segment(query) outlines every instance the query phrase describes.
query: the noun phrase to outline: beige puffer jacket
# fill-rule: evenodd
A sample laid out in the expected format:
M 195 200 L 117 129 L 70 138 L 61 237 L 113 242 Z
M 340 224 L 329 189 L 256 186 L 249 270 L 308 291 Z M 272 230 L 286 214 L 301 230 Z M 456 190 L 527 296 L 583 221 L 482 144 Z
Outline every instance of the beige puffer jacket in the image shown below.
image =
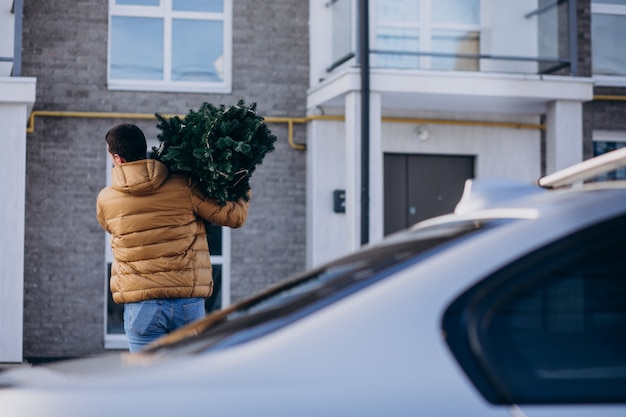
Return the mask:
M 111 234 L 111 244 L 114 260 L 111 273 L 110 285 L 115 303 L 126 303 L 158 298 L 207 297 L 212 293 L 213 284 L 211 264 L 203 219 L 215 224 L 235 228 L 241 227 L 246 220 L 249 203 L 243 199 L 220 206 L 215 200 L 208 198 L 186 177 L 176 175 L 170 176 L 167 167 L 159 161 L 147 159 L 122 164 L 112 169 L 112 186 L 102 189 L 97 198 L 97 218 L 102 227 Z

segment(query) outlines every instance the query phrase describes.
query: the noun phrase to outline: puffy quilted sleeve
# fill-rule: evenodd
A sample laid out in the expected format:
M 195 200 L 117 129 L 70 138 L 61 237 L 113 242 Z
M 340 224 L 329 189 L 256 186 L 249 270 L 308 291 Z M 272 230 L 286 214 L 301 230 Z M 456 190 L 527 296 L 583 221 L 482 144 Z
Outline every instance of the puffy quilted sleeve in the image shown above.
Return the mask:
M 246 220 L 251 198 L 251 191 L 248 192 L 247 199 L 242 198 L 235 201 L 229 201 L 222 206 L 214 199 L 206 197 L 197 187 L 192 187 L 192 196 L 194 209 L 197 215 L 207 221 L 220 226 L 225 226 L 233 228 L 237 228 L 242 227 Z
M 101 200 L 104 196 L 106 190 L 102 190 L 99 194 L 97 198 L 97 202 L 96 217 L 98 222 L 101 226 L 106 232 L 110 233 L 110 231 L 107 225 L 103 211 L 104 209 Z

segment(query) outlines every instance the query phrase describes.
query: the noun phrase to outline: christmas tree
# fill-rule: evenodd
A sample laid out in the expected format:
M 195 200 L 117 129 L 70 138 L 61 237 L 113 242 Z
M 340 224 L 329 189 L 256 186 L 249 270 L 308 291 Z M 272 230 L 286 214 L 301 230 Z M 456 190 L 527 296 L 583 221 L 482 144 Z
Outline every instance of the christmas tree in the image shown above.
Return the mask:
M 247 198 L 246 192 L 250 189 L 249 180 L 256 167 L 261 164 L 266 154 L 273 151 L 276 138 L 267 127 L 263 118 L 256 113 L 256 103 L 248 106 L 241 100 L 235 105 L 227 107 L 223 105 L 217 107 L 209 103 L 203 103 L 198 111 L 191 110 L 183 119 L 177 116 L 166 118 L 157 113 L 160 147 L 152 149 L 152 157 L 161 161 L 174 173 L 182 173 L 190 176 L 200 184 L 207 196 L 216 199 L 222 204 L 242 198 Z

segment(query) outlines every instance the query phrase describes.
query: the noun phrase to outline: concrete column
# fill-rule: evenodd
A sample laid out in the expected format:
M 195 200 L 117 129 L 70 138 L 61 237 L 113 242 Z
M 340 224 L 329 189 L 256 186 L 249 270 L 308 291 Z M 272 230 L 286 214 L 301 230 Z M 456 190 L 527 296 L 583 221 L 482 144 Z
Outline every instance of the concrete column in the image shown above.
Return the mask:
M 384 174 L 382 144 L 382 112 L 381 97 L 379 93 L 370 93 L 370 197 L 370 225 L 369 230 L 370 244 L 381 240 L 384 234 Z
M 0 192 L 3 202 L 0 206 L 0 362 L 23 362 L 23 299 L 24 277 L 25 182 L 26 172 L 26 128 L 29 114 L 35 99 L 35 78 L 0 78 L 0 124 L 2 131 L 0 142 L 3 152 L 3 160 L 0 166 Z
M 345 159 L 346 185 L 346 214 L 348 238 L 348 248 L 350 252 L 361 248 L 360 236 L 361 206 L 360 207 L 361 195 L 361 139 L 360 112 L 361 114 L 360 92 L 349 92 L 345 98 L 345 127 L 346 149 Z
M 346 218 L 346 214 L 334 211 L 333 191 L 338 190 L 345 190 L 346 155 L 345 148 L 345 129 L 343 121 L 319 121 L 315 120 L 307 123 L 307 183 L 306 187 L 307 199 L 306 231 L 307 237 L 307 255 L 306 264 L 307 268 L 318 266 L 348 252 Z
M 582 102 L 576 101 L 556 101 L 549 103 L 546 115 L 546 175 L 582 161 L 583 155 Z

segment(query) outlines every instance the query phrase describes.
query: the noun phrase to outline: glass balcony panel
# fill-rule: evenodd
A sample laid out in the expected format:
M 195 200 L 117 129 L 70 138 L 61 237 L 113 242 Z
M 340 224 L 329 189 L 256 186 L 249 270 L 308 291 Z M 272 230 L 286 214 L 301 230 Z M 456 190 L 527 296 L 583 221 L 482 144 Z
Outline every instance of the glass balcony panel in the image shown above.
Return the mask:
M 432 44 L 433 50 L 439 53 L 458 55 L 457 57 L 440 57 L 436 56 L 432 58 L 432 69 L 438 69 L 464 71 L 478 71 L 478 58 L 465 58 L 460 56 L 469 55 L 478 55 L 479 49 L 479 32 L 445 31 L 435 31 L 433 34 Z
M 417 22 L 419 19 L 419 1 L 415 0 L 379 0 L 377 3 L 376 12 L 378 21 L 382 23 L 387 22 Z
M 387 52 L 376 55 L 373 66 L 388 68 L 415 69 L 419 69 L 419 57 L 413 53 L 419 50 L 419 39 L 418 30 L 414 29 L 398 28 L 389 28 L 379 27 L 376 36 L 377 49 Z M 404 52 L 402 53 L 392 53 L 394 52 Z
M 623 42 L 626 37 L 626 15 L 594 14 L 592 20 L 592 57 L 593 73 L 600 75 L 618 75 L 622 76 L 626 75 L 626 51 L 623 47 Z
M 569 16 L 570 1 L 555 2 L 551 0 L 376 0 L 371 10 L 373 25 L 370 29 L 374 36 L 371 43 L 373 66 L 388 68 L 411 69 L 441 69 L 505 73 L 570 75 L 572 70 L 570 62 L 576 60 L 575 51 L 571 51 Z M 356 50 L 355 44 L 358 39 L 355 29 L 349 26 L 351 12 L 349 0 L 338 0 L 332 4 L 333 24 L 333 61 L 337 60 Z M 455 54 L 457 57 L 445 57 L 441 54 Z M 336 65 L 328 65 L 330 72 Z
M 332 6 L 332 30 L 333 36 L 332 55 L 333 63 L 343 59 L 350 54 L 355 52 L 355 48 L 353 47 L 352 2 L 351 0 L 337 0 Z

